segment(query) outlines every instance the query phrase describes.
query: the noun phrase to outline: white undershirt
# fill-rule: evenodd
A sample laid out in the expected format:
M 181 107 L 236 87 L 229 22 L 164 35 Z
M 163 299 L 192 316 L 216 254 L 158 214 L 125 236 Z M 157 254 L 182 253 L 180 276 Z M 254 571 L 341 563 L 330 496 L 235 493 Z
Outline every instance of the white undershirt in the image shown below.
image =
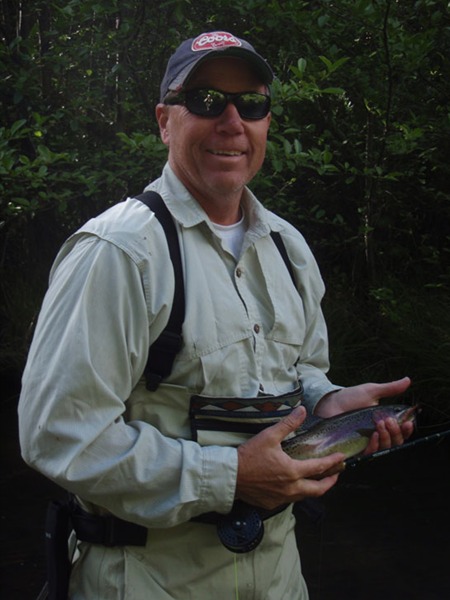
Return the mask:
M 244 214 L 238 222 L 231 225 L 221 225 L 213 223 L 216 232 L 222 240 L 224 247 L 229 250 L 236 260 L 238 260 L 240 255 L 241 250 L 246 229 Z

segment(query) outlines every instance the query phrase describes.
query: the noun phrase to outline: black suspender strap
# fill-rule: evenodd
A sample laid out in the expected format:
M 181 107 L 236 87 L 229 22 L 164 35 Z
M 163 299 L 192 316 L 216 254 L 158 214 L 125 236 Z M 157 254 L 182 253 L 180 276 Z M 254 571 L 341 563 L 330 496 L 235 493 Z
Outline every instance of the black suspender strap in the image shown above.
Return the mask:
M 135 197 L 152 210 L 162 226 L 166 236 L 170 256 L 174 271 L 175 285 L 173 303 L 168 323 L 158 339 L 151 345 L 145 370 L 146 386 L 150 391 L 155 391 L 162 380 L 170 375 L 176 355 L 180 351 L 182 344 L 182 326 L 185 314 L 185 302 L 184 283 L 180 247 L 176 227 L 171 214 L 160 195 L 156 192 L 148 191 Z M 286 265 L 294 285 L 296 286 L 293 270 L 283 241 L 279 232 L 272 231 L 271 236 Z
M 170 375 L 176 355 L 180 351 L 182 343 L 182 328 L 185 312 L 185 302 L 184 283 L 180 247 L 176 227 L 171 214 L 160 195 L 150 191 L 135 197 L 151 209 L 161 224 L 164 230 L 174 271 L 175 284 L 174 295 L 170 316 L 166 327 L 159 337 L 150 347 L 145 372 L 147 389 L 155 391 L 162 379 Z
M 293 270 L 292 265 L 287 253 L 286 248 L 283 241 L 280 233 L 275 231 L 271 231 L 271 237 L 274 242 L 284 261 L 294 285 L 297 288 Z

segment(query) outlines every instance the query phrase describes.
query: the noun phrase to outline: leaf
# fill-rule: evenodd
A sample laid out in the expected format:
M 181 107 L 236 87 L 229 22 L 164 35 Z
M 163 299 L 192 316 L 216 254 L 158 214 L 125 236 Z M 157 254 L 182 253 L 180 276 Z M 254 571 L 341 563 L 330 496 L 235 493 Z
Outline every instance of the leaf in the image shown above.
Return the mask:
M 299 72 L 303 75 L 306 69 L 307 63 L 307 62 L 304 58 L 300 58 L 297 63 L 297 65 Z
M 322 93 L 328 94 L 341 95 L 345 93 L 345 90 L 341 89 L 343 88 L 333 87 L 329 87 L 321 90 Z
M 319 58 L 325 65 L 329 74 L 333 73 L 334 72 L 339 69 L 342 65 L 346 63 L 349 59 L 348 57 L 342 57 L 334 62 L 331 61 L 331 60 L 324 56 L 319 56 Z
M 318 57 L 325 65 L 327 69 L 328 72 L 330 72 L 333 66 L 333 63 L 326 57 L 322 55 Z
M 27 120 L 25 119 L 21 119 L 19 120 L 14 122 L 12 126 L 11 125 L 10 133 L 11 137 L 14 137 L 19 130 L 26 124 Z
M 52 154 L 48 147 L 41 144 L 41 145 L 38 146 L 38 153 L 41 158 L 46 162 L 51 162 L 52 158 Z

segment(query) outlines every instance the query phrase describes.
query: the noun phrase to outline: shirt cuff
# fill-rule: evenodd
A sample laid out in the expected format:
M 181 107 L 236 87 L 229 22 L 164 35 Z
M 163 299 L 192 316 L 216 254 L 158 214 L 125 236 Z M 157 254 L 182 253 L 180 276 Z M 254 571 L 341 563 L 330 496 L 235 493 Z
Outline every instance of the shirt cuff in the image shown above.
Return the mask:
M 202 512 L 206 512 L 213 511 L 225 514 L 231 510 L 234 500 L 236 487 L 238 464 L 238 456 L 237 449 L 232 447 L 206 446 L 203 449 L 203 481 L 200 498 L 201 497 Z
M 326 395 L 332 392 L 342 389 L 342 386 L 334 385 L 327 379 L 323 380 L 317 380 L 306 385 L 304 383 L 304 404 L 307 410 L 311 414 L 313 414 L 318 402 Z

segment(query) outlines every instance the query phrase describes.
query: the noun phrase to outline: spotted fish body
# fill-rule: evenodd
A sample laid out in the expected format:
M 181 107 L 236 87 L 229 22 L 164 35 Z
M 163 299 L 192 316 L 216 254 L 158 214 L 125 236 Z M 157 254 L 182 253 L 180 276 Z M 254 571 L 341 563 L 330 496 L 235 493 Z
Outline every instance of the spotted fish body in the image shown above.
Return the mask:
M 385 406 L 377 406 L 345 412 L 330 418 L 320 419 L 310 427 L 304 430 L 300 428 L 294 436 L 282 442 L 282 448 L 290 457 L 298 460 L 323 457 L 336 452 L 343 453 L 347 459 L 363 452 L 367 446 L 371 436 L 376 429 L 377 422 L 393 417 L 400 425 L 407 421 L 415 421 L 416 406 L 410 407 L 403 405 L 387 405 Z

